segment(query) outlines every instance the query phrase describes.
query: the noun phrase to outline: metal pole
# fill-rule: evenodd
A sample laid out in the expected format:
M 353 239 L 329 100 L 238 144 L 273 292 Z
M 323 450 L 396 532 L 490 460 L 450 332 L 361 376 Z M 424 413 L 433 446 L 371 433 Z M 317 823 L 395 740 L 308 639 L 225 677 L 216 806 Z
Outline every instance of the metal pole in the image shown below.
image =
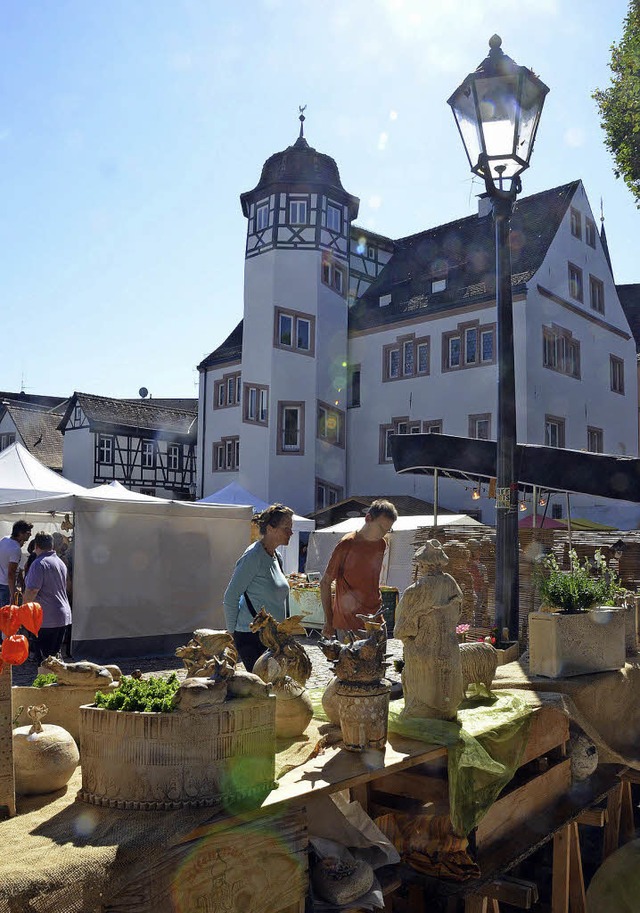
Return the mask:
M 437 525 L 438 517 L 438 484 L 439 480 L 438 475 L 438 469 L 434 469 L 434 485 L 433 489 L 434 491 L 433 499 L 434 509 L 434 521 L 433 523 L 434 529 Z
M 497 450 L 495 623 L 500 632 L 507 626 L 510 639 L 516 640 L 518 636 L 519 608 L 518 549 L 518 486 L 515 469 L 516 422 L 515 377 L 514 364 L 511 254 L 509 240 L 509 231 L 513 200 L 494 196 L 492 200 L 495 226 L 496 262 L 497 347 L 498 369 Z
M 538 488 L 535 484 L 533 487 L 533 520 L 532 525 L 534 529 L 537 528 L 537 519 L 538 509 L 537 511 L 538 503 Z

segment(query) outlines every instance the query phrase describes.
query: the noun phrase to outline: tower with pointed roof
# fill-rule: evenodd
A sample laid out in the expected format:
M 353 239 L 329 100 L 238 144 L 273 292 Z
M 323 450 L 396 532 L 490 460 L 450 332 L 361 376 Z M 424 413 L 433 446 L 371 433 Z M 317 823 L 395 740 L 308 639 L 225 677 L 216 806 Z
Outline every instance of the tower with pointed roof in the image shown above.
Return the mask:
M 244 314 L 242 325 L 199 368 L 216 368 L 206 400 L 212 407 L 202 419 L 205 461 L 211 458 L 211 474 L 204 462 L 204 487 L 212 491 L 234 480 L 265 501 L 284 500 L 295 504 L 298 513 L 315 509 L 317 486 L 324 486 L 336 501 L 346 493 L 346 397 L 350 227 L 358 212 L 359 200 L 344 189 L 335 160 L 311 147 L 304 136 L 304 114 L 301 108 L 299 136 L 291 146 L 271 156 L 264 164 L 257 186 L 241 195 L 242 211 L 247 220 L 244 286 Z

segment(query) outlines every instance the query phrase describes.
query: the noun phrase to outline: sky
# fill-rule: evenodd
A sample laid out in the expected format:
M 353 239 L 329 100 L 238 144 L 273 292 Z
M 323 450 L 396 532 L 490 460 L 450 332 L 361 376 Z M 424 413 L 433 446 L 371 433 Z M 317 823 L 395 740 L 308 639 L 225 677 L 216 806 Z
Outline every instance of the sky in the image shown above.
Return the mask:
M 296 141 L 299 105 L 306 105 L 305 135 L 310 145 L 337 160 L 344 188 L 361 199 L 357 225 L 391 237 L 402 237 L 476 212 L 481 185 L 472 175 L 446 98 L 487 55 L 489 37 L 498 32 L 506 55 L 534 70 L 549 87 L 529 171 L 524 172 L 522 197 L 581 178 L 599 224 L 601 197 L 616 283 L 640 282 L 637 250 L 640 215 L 624 182 L 615 178 L 592 92 L 609 84 L 610 45 L 622 35 L 627 0 L 404 0 L 244 0 L 235 4 L 211 0 L 5 0 L 0 7 L 0 294 L 4 350 L 0 365 L 0 390 L 67 396 L 74 391 L 133 398 L 144 385 L 154 397 L 197 397 L 198 362 L 222 342 L 242 317 L 245 222 L 238 196 L 256 185 L 265 159 Z

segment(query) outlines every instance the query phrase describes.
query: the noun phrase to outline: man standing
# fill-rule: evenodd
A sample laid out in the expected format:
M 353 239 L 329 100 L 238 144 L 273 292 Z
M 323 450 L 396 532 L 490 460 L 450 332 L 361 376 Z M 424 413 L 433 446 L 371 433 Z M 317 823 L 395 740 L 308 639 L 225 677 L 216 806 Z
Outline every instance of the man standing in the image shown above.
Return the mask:
M 17 575 L 22 553 L 22 547 L 31 537 L 32 524 L 20 519 L 13 524 L 11 536 L 0 539 L 0 605 L 14 604 L 17 581 Z
M 396 507 L 389 501 L 376 499 L 370 506 L 361 529 L 343 537 L 334 550 L 320 585 L 321 598 L 325 619 L 322 634 L 327 637 L 334 636 L 336 632 L 356 631 L 362 628 L 362 623 L 356 616 L 375 614 L 381 609 L 380 576 L 386 545 L 384 537 L 389 533 L 397 517 Z M 332 603 L 331 584 L 336 581 L 335 604 Z
M 26 576 L 24 602 L 37 601 L 42 606 L 43 614 L 42 626 L 37 637 L 36 650 L 36 658 L 39 664 L 45 657 L 59 654 L 66 626 L 71 623 L 71 611 L 66 590 L 67 568 L 54 551 L 52 535 L 41 532 L 35 535 L 35 551 L 37 556 Z

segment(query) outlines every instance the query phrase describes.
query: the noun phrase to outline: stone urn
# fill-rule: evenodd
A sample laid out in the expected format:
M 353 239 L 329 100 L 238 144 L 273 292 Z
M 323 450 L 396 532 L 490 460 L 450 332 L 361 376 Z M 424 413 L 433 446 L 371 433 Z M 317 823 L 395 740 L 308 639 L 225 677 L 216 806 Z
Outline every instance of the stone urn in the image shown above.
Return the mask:
M 276 738 L 294 738 L 303 734 L 313 715 L 313 705 L 306 689 L 289 677 L 275 681 L 272 685 L 272 690 L 276 698 L 275 725 Z
M 325 713 L 329 721 L 334 725 L 340 726 L 339 703 L 339 699 L 337 694 L 338 678 L 334 675 L 327 685 L 323 693 L 321 701 Z
M 387 740 L 388 714 L 391 686 L 388 681 L 383 680 L 371 683 L 338 681 L 335 689 L 344 748 L 351 751 L 361 752 L 370 749 L 384 749 Z
M 47 794 L 63 788 L 71 777 L 79 762 L 79 752 L 73 737 L 62 727 L 51 724 L 43 724 L 39 721 L 46 713 L 46 707 L 41 705 L 36 707 L 29 707 L 28 712 L 33 722 L 31 726 L 22 726 L 13 730 L 13 746 L 16 793 L 20 795 L 34 795 Z

